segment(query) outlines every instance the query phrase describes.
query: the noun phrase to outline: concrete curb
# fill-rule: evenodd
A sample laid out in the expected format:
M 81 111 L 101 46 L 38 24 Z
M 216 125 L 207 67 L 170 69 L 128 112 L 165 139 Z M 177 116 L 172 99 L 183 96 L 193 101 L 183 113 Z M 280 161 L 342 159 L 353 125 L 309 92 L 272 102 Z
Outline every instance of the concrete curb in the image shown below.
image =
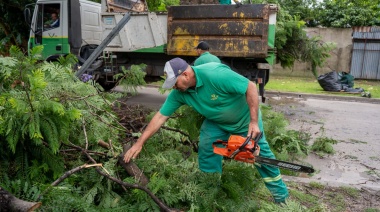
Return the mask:
M 265 95 L 268 97 L 281 97 L 285 96 L 289 97 L 300 98 L 309 99 L 307 98 L 322 99 L 340 101 L 361 102 L 366 103 L 380 104 L 380 99 L 369 98 L 363 97 L 341 96 L 337 95 L 325 94 L 314 94 L 286 92 L 270 91 L 265 91 Z

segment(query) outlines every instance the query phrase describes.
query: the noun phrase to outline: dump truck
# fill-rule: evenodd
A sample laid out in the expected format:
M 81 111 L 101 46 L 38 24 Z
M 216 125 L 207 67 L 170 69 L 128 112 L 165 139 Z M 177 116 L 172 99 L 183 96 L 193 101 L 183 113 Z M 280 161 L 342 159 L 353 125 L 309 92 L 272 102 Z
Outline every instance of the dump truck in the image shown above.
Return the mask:
M 228 65 L 235 71 L 259 84 L 260 95 L 264 96 L 264 85 L 268 82 L 271 67 L 275 62 L 276 51 L 274 46 L 277 6 L 272 4 L 255 4 L 233 5 L 207 4 L 170 6 L 166 12 L 148 12 L 146 2 L 139 0 L 102 0 L 101 4 L 85 0 L 37 0 L 32 16 L 30 7 L 25 9 L 26 20 L 30 20 L 30 31 L 29 48 L 40 45 L 44 45 L 43 58 L 51 62 L 70 53 L 77 55 L 79 63 L 84 63 L 127 13 L 130 17 L 129 21 L 115 34 L 115 36 L 99 54 L 86 72 L 91 75 L 106 89 L 112 88 L 116 82 L 113 76 L 121 71 L 122 66 L 127 68 L 134 64 L 146 64 L 146 76 L 164 76 L 163 70 L 165 62 L 175 57 L 181 57 L 191 64 L 197 57 L 194 47 L 201 41 L 206 41 L 210 46 L 210 52 L 220 58 L 222 62 Z M 50 27 L 47 23 L 52 13 L 58 13 L 60 23 L 59 27 Z

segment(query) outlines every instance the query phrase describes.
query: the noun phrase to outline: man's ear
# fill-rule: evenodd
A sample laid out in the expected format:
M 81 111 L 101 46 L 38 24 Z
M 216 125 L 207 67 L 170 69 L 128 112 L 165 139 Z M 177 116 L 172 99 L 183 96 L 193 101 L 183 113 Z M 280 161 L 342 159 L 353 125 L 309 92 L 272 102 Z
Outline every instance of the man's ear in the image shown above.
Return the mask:
M 188 76 L 188 70 L 186 69 L 182 74 L 182 75 L 187 76 Z
M 191 70 L 187 69 L 181 74 L 184 75 L 186 79 L 188 79 L 190 75 L 190 71 Z

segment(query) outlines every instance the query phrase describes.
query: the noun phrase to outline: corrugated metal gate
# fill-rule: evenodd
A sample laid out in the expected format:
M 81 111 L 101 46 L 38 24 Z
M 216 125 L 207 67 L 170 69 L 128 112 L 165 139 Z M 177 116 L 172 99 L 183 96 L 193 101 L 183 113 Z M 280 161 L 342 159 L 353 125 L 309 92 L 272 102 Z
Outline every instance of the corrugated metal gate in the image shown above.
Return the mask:
M 361 28 L 356 32 L 354 28 L 353 37 L 353 48 L 351 66 L 350 74 L 356 78 L 363 79 L 375 79 L 380 80 L 380 27 L 368 27 L 366 31 Z

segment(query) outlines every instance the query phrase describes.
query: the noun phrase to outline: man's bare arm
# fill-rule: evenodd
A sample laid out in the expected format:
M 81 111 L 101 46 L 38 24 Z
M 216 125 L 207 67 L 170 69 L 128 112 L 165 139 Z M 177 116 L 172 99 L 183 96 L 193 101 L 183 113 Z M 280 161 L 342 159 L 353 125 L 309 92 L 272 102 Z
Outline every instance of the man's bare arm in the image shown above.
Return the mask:
M 130 158 L 135 159 L 141 151 L 144 144 L 151 136 L 155 134 L 158 130 L 166 121 L 169 117 L 163 115 L 159 112 L 157 112 L 149 123 L 147 127 L 142 134 L 135 144 L 125 153 L 124 157 L 124 161 L 127 163 L 132 159 Z
M 250 135 L 252 132 L 253 138 L 257 136 L 258 135 L 260 131 L 258 125 L 258 119 L 259 101 L 258 94 L 256 86 L 253 82 L 249 82 L 248 87 L 246 93 L 246 99 L 249 107 L 250 113 L 250 122 L 248 131 L 248 135 Z

